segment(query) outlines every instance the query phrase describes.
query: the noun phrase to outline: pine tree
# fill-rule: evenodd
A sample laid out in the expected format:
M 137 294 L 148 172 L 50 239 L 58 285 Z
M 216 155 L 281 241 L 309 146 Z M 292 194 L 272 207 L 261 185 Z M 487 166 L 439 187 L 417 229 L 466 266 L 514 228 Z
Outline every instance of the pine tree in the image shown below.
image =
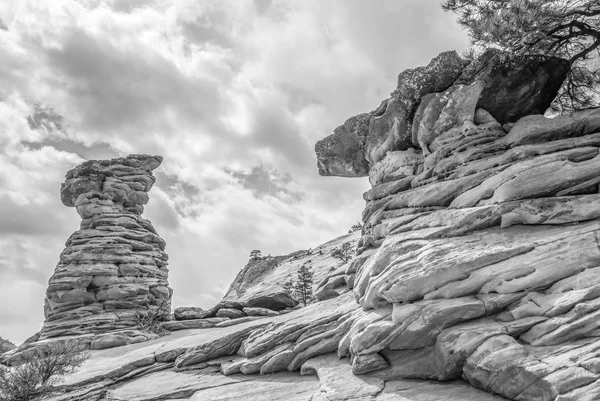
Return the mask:
M 570 71 L 557 97 L 551 107 L 559 113 L 599 106 L 600 66 L 593 67 L 587 60 L 600 56 L 600 1 L 596 0 L 444 0 L 441 7 L 458 15 L 458 22 L 468 30 L 472 45 L 481 48 L 494 47 L 520 54 L 542 54 L 556 56 L 569 60 Z
M 361 222 L 359 221 L 357 221 L 354 225 L 353 224 L 349 230 L 348 229 L 348 234 L 350 234 L 354 232 L 362 230 L 363 226 Z
M 299 269 L 297 273 L 297 278 L 293 285 L 293 291 L 295 298 L 305 306 L 313 299 L 312 285 L 313 283 L 313 273 L 308 262 L 302 265 Z
M 344 242 L 339 248 L 335 248 L 331 253 L 331 256 L 339 260 L 344 264 L 351 260 L 353 256 L 354 252 L 354 250 L 350 242 Z

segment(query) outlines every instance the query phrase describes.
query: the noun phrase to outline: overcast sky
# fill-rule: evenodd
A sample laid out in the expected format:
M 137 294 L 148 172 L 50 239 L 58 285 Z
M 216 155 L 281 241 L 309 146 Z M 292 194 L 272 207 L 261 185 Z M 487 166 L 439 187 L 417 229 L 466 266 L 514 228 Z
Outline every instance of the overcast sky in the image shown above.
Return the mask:
M 456 25 L 453 15 L 441 12 L 438 0 L 213 0 L 0 0 L 0 335 L 18 343 L 38 331 L 42 325 L 45 290 L 68 236 L 79 227 L 80 217 L 60 202 L 59 188 L 67 171 L 84 160 L 125 156 L 130 153 L 161 154 L 164 158 L 145 212 L 167 244 L 170 261 L 170 284 L 174 291 L 173 306 L 212 306 L 221 298 L 253 249 L 275 255 L 312 247 L 345 233 L 360 217 L 364 202 L 361 194 L 369 188 L 367 180 L 318 176 L 313 145 L 352 115 L 374 109 L 394 89 L 399 71 L 425 64 L 441 51 L 468 48 L 467 35 Z

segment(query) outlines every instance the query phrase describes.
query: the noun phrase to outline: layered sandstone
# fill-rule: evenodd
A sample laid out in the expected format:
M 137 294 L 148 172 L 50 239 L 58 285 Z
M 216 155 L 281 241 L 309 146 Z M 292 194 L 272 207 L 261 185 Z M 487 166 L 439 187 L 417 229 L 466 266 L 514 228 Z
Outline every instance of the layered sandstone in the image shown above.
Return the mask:
M 336 296 L 275 316 L 252 316 L 246 303 L 259 293 L 277 293 L 279 287 L 262 283 L 270 277 L 281 277 L 280 267 L 256 262 L 243 270 L 219 308 L 244 312 L 248 317 L 220 321 L 209 328 L 186 329 L 142 344 L 131 344 L 116 350 L 97 350 L 80 371 L 69 377 L 56 401 L 98 399 L 150 401 L 160 399 L 219 400 L 256 399 L 265 400 L 392 401 L 452 400 L 594 401 L 600 397 L 600 108 L 551 119 L 542 116 L 569 68 L 563 60 L 540 56 L 514 56 L 491 50 L 469 64 L 454 53 L 443 53 L 429 65 L 401 73 L 397 89 L 375 111 L 353 117 L 315 146 L 321 175 L 368 176 L 373 187 L 365 195 L 364 226 L 353 262 L 332 266 L 317 286 L 320 290 L 337 288 Z M 188 309 L 177 312 L 182 317 L 206 317 L 204 311 Z
M 363 371 L 363 361 L 385 360 L 389 366 L 381 370 L 381 365 L 365 368 L 381 378 L 465 379 L 472 385 L 514 400 L 594 400 L 600 398 L 600 238 L 600 109 L 592 109 L 551 119 L 542 115 L 564 77 L 564 60 L 538 56 L 517 57 L 491 50 L 455 74 L 456 55 L 443 55 L 454 80 L 447 88 L 428 86 L 434 69 L 425 66 L 409 83 L 402 83 L 386 104 L 395 103 L 395 96 L 409 97 L 400 111 L 370 112 L 360 129 L 348 122 L 316 146 L 321 174 L 363 176 L 366 168 L 347 168 L 340 173 L 338 166 L 352 166 L 357 155 L 331 146 L 341 136 L 364 138 L 360 152 L 367 166 L 372 189 L 365 193 L 364 228 L 356 259 L 346 273 L 354 275 L 354 295 L 364 317 L 355 320 L 337 346 L 338 355 L 351 357 L 356 371 Z M 417 85 L 418 99 L 404 89 L 405 84 Z
M 72 234 L 60 256 L 60 260 L 49 282 L 45 303 L 45 321 L 38 340 L 77 335 L 103 335 L 104 339 L 92 337 L 101 347 L 145 340 L 145 334 L 137 331 L 139 327 L 138 314 L 149 309 L 161 307 L 168 311 L 172 292 L 167 281 L 168 273 L 165 243 L 159 236 L 150 222 L 142 217 L 143 207 L 149 200 L 148 193 L 156 180 L 151 172 L 163 162 L 161 156 L 131 155 L 125 158 L 87 161 L 68 172 L 61 188 L 61 198 L 64 205 L 75 208 L 82 219 L 80 229 Z

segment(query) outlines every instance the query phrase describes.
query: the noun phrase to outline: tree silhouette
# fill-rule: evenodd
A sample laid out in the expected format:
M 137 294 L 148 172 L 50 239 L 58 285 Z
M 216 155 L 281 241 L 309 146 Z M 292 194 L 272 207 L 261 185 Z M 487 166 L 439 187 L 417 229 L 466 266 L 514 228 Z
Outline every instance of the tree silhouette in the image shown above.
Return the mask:
M 261 251 L 259 250 L 252 250 L 250 254 L 250 259 L 254 260 L 255 259 L 261 258 Z

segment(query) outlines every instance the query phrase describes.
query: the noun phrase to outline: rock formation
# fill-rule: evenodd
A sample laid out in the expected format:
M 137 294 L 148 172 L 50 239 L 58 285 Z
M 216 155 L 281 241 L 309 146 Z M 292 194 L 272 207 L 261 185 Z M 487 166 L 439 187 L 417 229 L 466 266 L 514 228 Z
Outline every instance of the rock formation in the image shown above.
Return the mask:
M 15 344 L 14 344 L 8 340 L 4 339 L 0 337 L 0 355 L 4 353 L 12 350 L 16 348 Z
M 600 394 L 600 108 L 549 119 L 541 115 L 555 95 L 568 67 L 562 59 L 540 56 L 514 56 L 491 50 L 469 64 L 452 52 L 439 55 L 429 65 L 400 73 L 397 89 L 375 111 L 353 117 L 315 146 L 321 175 L 368 176 L 372 187 L 365 195 L 364 227 L 357 245 L 357 256 L 344 266 L 332 265 L 317 282 L 322 301 L 277 315 L 262 314 L 249 300 L 278 295 L 281 287 L 264 283 L 286 275 L 283 262 L 276 265 L 255 261 L 241 272 L 223 301 L 207 313 L 236 317 L 206 317 L 205 311 L 187 308 L 177 312 L 181 322 L 215 320 L 206 328 L 191 328 L 140 344 L 125 345 L 119 352 L 97 351 L 52 400 L 149 400 L 166 399 L 213 400 L 247 400 L 410 401 L 443 399 L 447 401 L 596 401 Z
M 362 309 L 337 347 L 338 355 L 351 357 L 355 372 L 375 371 L 376 377 L 449 380 L 461 377 L 476 387 L 516 400 L 595 400 L 600 398 L 600 240 L 600 108 L 549 119 L 539 114 L 547 108 L 567 70 L 563 60 L 540 56 L 513 56 L 490 50 L 460 71 L 456 55 L 446 54 L 434 60 L 430 66 L 401 74 L 398 88 L 384 104 L 399 103 L 403 108 L 379 110 L 359 117 L 365 121 L 359 126 L 348 121 L 316 146 L 321 175 L 368 176 L 373 188 L 365 193 L 364 234 L 359 243 L 358 256 L 346 273 L 354 275 L 354 296 Z M 439 62 L 453 79 L 443 80 L 446 85 L 430 85 L 439 75 L 435 71 Z M 362 139 L 362 146 L 356 148 L 340 146 L 350 141 L 345 137 Z M 373 364 L 382 359 L 388 364 Z M 406 84 L 417 89 L 407 91 Z
M 300 266 L 307 264 L 313 273 L 313 293 L 317 295 L 324 290 L 329 290 L 341 285 L 341 281 L 334 282 L 336 277 L 344 275 L 345 268 L 340 269 L 339 262 L 330 254 L 345 243 L 349 243 L 354 248 L 359 238 L 359 233 L 353 233 L 336 238 L 313 249 L 294 252 L 289 255 L 251 259 L 248 263 L 237 275 L 223 299 L 225 301 L 236 301 L 244 303 L 251 307 L 260 307 L 278 311 L 296 306 L 298 302 L 283 292 L 283 284 L 291 278 L 295 278 Z
M 40 334 L 39 340 L 69 336 L 89 336 L 93 349 L 146 340 L 148 336 L 138 331 L 137 312 L 160 307 L 169 310 L 172 291 L 168 285 L 167 255 L 164 251 L 165 243 L 159 236 L 150 222 L 142 217 L 143 207 L 149 200 L 148 193 L 155 181 L 152 171 L 163 161 L 161 156 L 131 155 L 125 158 L 87 161 L 68 172 L 61 188 L 61 198 L 64 206 L 75 207 L 82 219 L 80 229 L 71 235 L 49 282 L 44 309 L 46 319 Z
M 346 243 L 354 249 L 359 238 L 359 232 L 338 237 L 313 249 L 297 251 L 287 255 L 258 257 L 250 259 L 246 266 L 237 275 L 221 302 L 207 310 L 196 307 L 180 307 L 175 309 L 173 314 L 175 320 L 162 323 L 161 326 L 168 331 L 202 328 L 223 327 L 257 319 L 261 317 L 270 317 L 289 312 L 295 308 L 299 307 L 298 302 L 294 297 L 283 290 L 284 283 L 295 277 L 300 267 L 307 264 L 313 274 L 313 293 L 315 300 L 333 298 L 348 291 L 345 278 L 346 267 L 332 256 L 332 252 Z

